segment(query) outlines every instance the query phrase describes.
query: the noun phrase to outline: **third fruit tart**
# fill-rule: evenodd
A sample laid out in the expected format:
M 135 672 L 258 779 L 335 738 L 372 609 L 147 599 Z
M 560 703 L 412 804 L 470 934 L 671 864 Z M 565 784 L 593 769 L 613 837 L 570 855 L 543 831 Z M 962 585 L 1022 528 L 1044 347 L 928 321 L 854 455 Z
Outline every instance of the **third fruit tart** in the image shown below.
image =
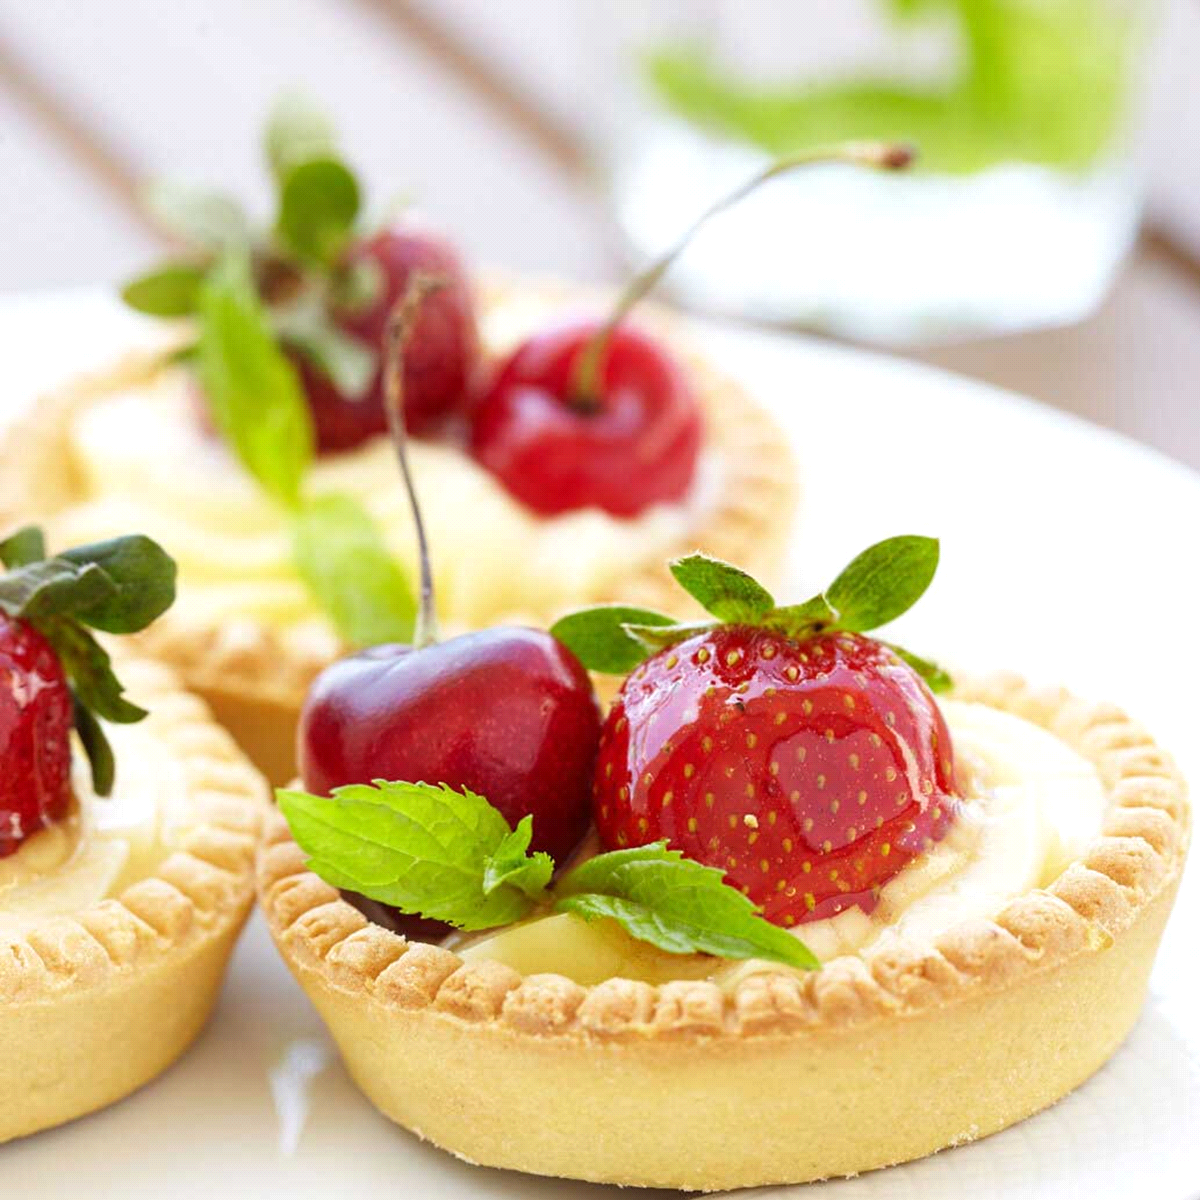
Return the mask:
M 1168 755 L 1120 711 L 1007 679 L 964 682 L 872 634 L 915 602 L 933 579 L 939 548 L 930 538 L 896 537 L 865 550 L 820 595 L 783 606 L 749 573 L 700 553 L 674 561 L 671 572 L 704 617 L 681 622 L 655 609 L 613 605 L 576 612 L 547 633 L 504 626 L 436 643 L 426 622 L 413 646 L 385 646 L 331 666 L 314 684 L 300 728 L 302 787 L 285 790 L 259 860 L 260 899 L 279 950 L 327 1023 L 356 1082 L 385 1115 L 473 1163 L 616 1183 L 706 1190 L 810 1180 L 893 1164 L 992 1133 L 1056 1101 L 1104 1064 L 1135 1022 L 1182 868 L 1190 823 L 1183 785 Z M 602 717 L 586 669 L 625 676 L 614 704 Z
M 441 499 L 433 514 L 443 620 L 450 628 L 469 629 L 515 615 L 545 623 L 571 607 L 627 594 L 648 602 L 662 594 L 664 557 L 695 545 L 773 572 L 795 500 L 794 468 L 784 438 L 742 391 L 685 347 L 667 322 L 630 325 L 627 310 L 663 274 L 671 253 L 635 281 L 609 320 L 598 319 L 588 296 L 560 288 L 514 284 L 489 288 L 481 308 L 452 248 L 410 221 L 363 233 L 358 187 L 321 120 L 302 105 L 281 108 L 267 135 L 278 194 L 277 218 L 269 234 L 255 234 L 234 202 L 205 193 L 166 193 L 159 205 L 190 241 L 191 254 L 128 286 L 125 298 L 145 313 L 183 319 L 174 353 L 136 358 L 40 407 L 0 448 L 0 519 L 47 515 L 60 539 L 101 538 L 133 521 L 171 548 L 181 564 L 180 603 L 151 635 L 152 651 L 178 667 L 268 772 L 283 780 L 291 771 L 295 719 L 306 687 L 318 669 L 347 648 L 410 637 L 413 620 L 411 526 L 394 488 L 384 403 L 383 341 L 387 315 L 417 274 L 436 276 L 442 285 L 416 316 L 403 368 L 413 469 L 425 492 Z M 852 162 L 894 168 L 904 154 L 867 145 L 837 152 Z
M 174 564 L 144 537 L 125 537 L 47 557 L 41 534 L 30 527 L 0 542 L 0 695 L 0 1047 L 0 1142 L 61 1123 L 117 1100 L 169 1066 L 198 1034 L 213 1007 L 232 947 L 251 903 L 253 854 L 266 799 L 264 782 L 198 700 L 182 691 L 169 670 L 114 650 L 114 661 L 92 635 L 135 633 L 160 615 L 174 595 Z

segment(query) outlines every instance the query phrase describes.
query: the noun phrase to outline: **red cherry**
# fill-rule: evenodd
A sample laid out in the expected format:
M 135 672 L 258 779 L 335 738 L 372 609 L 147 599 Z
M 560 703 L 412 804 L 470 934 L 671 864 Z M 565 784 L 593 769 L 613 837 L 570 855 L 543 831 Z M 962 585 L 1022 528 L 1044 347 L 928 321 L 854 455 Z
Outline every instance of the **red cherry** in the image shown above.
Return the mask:
M 704 424 L 689 381 L 679 364 L 648 337 L 622 324 L 612 331 L 604 348 L 595 395 L 579 395 L 577 384 L 580 356 L 601 327 L 594 323 L 545 332 L 522 343 L 503 364 L 477 407 L 470 436 L 473 454 L 513 495 L 538 513 L 549 515 L 594 506 L 620 517 L 633 517 L 654 503 L 678 501 L 684 497 L 694 477 Z
M 860 634 L 827 634 L 796 643 L 764 629 L 724 625 L 663 651 L 637 668 L 627 680 L 604 725 L 595 781 L 595 813 L 600 838 L 609 849 L 666 839 L 690 858 L 721 869 L 777 924 L 790 925 L 833 915 L 852 905 L 872 911 L 881 886 L 946 833 L 957 811 L 951 738 L 939 709 L 921 678 L 889 648 Z
M 0 614 L 0 859 L 16 851 L 27 837 L 66 815 L 70 802 L 70 733 L 73 723 L 73 699 L 62 665 L 48 641 L 28 623 Z
M 376 780 L 440 783 L 471 789 L 489 800 L 513 826 L 527 813 L 533 816 L 533 848 L 548 851 L 558 862 L 566 859 L 585 835 L 590 821 L 591 784 L 600 730 L 599 711 L 589 676 L 571 652 L 541 630 L 496 627 L 418 648 L 395 645 L 377 647 L 334 663 L 315 682 L 301 715 L 298 744 L 300 768 L 306 789 L 324 795 L 339 786 Z

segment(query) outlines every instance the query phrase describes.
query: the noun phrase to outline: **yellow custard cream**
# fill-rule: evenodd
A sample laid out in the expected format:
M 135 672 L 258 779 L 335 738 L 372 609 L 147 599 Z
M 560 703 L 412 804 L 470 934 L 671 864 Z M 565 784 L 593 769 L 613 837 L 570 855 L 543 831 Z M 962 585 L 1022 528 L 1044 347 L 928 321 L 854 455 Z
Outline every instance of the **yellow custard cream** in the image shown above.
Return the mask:
M 159 540 L 179 562 L 181 587 L 177 610 L 199 622 L 216 624 L 244 617 L 313 636 L 324 626 L 309 593 L 295 571 L 287 517 L 198 420 L 198 403 L 182 370 L 169 370 L 154 384 L 99 400 L 79 414 L 72 431 L 72 453 L 85 500 L 57 522 L 56 537 L 63 544 L 75 544 L 133 527 Z M 718 464 L 711 455 L 702 459 L 695 486 L 684 504 L 658 505 L 632 520 L 621 520 L 594 508 L 545 519 L 519 503 L 459 447 L 413 440 L 410 456 L 430 535 L 440 612 L 450 628 L 479 627 L 501 614 L 544 613 L 587 601 L 640 565 L 663 561 L 701 521 L 717 491 Z M 416 579 L 414 536 L 392 446 L 382 436 L 353 451 L 317 460 L 306 483 L 310 495 L 341 491 L 358 499 L 374 517 L 394 554 Z
M 995 915 L 1011 898 L 1052 881 L 1100 829 L 1106 800 L 1096 769 L 1052 734 L 1014 715 L 980 704 L 944 700 L 940 703 L 953 736 L 964 793 L 964 810 L 947 838 L 884 885 L 878 906 L 869 916 L 856 907 L 831 918 L 798 926 L 794 932 L 823 960 L 861 951 L 892 938 L 923 944 L 961 921 Z M 586 923 L 571 914 L 550 916 L 479 938 L 458 950 L 467 959 L 498 958 L 524 973 L 555 972 L 589 985 L 616 976 L 659 982 L 672 978 L 712 978 L 728 984 L 767 963 L 715 963 L 711 958 L 672 956 L 632 939 L 611 922 Z
M 86 758 L 77 745 L 74 756 L 73 786 L 77 800 L 69 817 L 28 838 L 16 852 L 0 860 L 0 935 L 21 935 L 44 917 L 77 912 L 105 898 L 119 894 L 128 885 L 151 874 L 162 859 L 179 845 L 191 822 L 191 808 L 181 799 L 189 793 L 180 764 L 142 725 L 105 727 L 119 764 L 113 795 L 101 799 L 92 791 Z

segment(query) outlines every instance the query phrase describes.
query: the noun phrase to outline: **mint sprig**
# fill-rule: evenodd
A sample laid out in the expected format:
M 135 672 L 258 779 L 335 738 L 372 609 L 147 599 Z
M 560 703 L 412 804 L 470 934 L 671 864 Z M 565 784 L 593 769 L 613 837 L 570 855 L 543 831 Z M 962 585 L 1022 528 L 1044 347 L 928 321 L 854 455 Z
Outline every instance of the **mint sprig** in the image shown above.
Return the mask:
M 175 600 L 176 563 L 150 538 L 134 535 L 80 547 L 47 558 L 42 531 L 28 526 L 0 542 L 0 562 L 8 569 L 0 578 L 0 611 L 10 618 L 25 621 L 43 634 L 60 660 L 73 692 L 75 725 L 90 762 L 96 794 L 110 795 L 114 777 L 113 756 L 98 718 L 117 723 L 134 723 L 146 717 L 146 711 L 128 701 L 112 667 L 111 659 L 91 631 L 122 634 L 140 632 L 160 616 Z
M 685 858 L 663 842 L 594 856 L 551 883 L 555 864 L 545 852 L 528 855 L 533 819 L 525 816 L 514 831 L 488 801 L 470 791 L 426 784 L 378 781 L 335 789 L 328 798 L 288 789 L 277 790 L 278 803 L 313 871 L 332 886 L 470 931 L 499 927 L 544 912 L 572 912 L 588 920 L 611 918 L 633 937 L 673 954 L 706 953 L 732 959 L 765 958 L 803 969 L 816 969 L 820 962 L 796 937 L 765 920 L 747 896 L 724 882 L 723 872 Z
M 262 489 L 291 514 L 298 573 L 345 642 L 355 646 L 411 638 L 415 606 L 410 584 L 363 506 L 347 495 L 309 497 L 304 484 L 315 455 L 313 422 L 294 361 L 300 355 L 348 398 L 364 396 L 375 376 L 379 358 L 373 348 L 347 334 L 336 318 L 379 295 L 378 265 L 346 260 L 362 205 L 358 181 L 338 154 L 333 128 L 324 116 L 299 97 L 284 97 L 273 112 L 266 133 L 266 155 L 277 189 L 275 220 L 268 230 L 256 230 L 238 203 L 220 193 L 168 184 L 156 185 L 150 198 L 152 212 L 185 244 L 185 254 L 126 284 L 121 295 L 135 309 L 160 318 L 194 316 L 198 336 L 179 361 L 197 374 L 218 432 Z
M 726 562 L 698 553 L 675 560 L 669 566 L 677 582 L 716 620 L 683 623 L 656 611 L 606 605 L 578 611 L 561 618 L 549 631 L 575 654 L 590 671 L 623 675 L 660 650 L 726 623 L 759 627 L 799 641 L 832 631 L 864 633 L 890 622 L 913 606 L 931 584 L 940 558 L 937 539 L 913 535 L 889 538 L 873 545 L 856 557 L 824 591 L 797 605 L 778 606 L 773 596 L 746 572 Z M 951 687 L 950 676 L 933 662 L 885 642 L 938 693 Z

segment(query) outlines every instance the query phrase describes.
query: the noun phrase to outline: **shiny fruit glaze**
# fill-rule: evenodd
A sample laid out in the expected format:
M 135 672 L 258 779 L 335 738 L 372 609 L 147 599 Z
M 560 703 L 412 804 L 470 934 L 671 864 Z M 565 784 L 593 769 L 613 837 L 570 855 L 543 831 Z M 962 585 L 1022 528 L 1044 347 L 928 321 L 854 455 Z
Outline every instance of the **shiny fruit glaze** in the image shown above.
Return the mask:
M 0 614 L 0 858 L 15 852 L 27 837 L 66 815 L 71 799 L 70 771 L 71 757 L 70 732 L 74 723 L 72 695 L 59 659 L 44 636 L 27 623 Z
M 586 833 L 590 818 L 590 792 L 600 728 L 599 712 L 589 676 L 572 654 L 544 632 L 520 628 L 495 628 L 454 638 L 418 649 L 393 645 L 373 648 L 335 663 L 317 678 L 302 712 L 297 750 L 305 788 L 321 795 L 343 785 L 380 779 L 446 784 L 470 789 L 488 799 L 513 826 L 527 813 L 533 816 L 533 849 L 548 851 L 558 862 L 566 859 Z
M 547 516 L 593 506 L 619 517 L 634 517 L 653 504 L 683 500 L 692 482 L 703 435 L 703 422 L 694 394 L 681 366 L 648 337 L 622 324 L 613 331 L 603 354 L 596 396 L 579 396 L 575 385 L 579 358 L 599 327 L 594 323 L 549 331 L 526 340 L 504 361 L 478 405 L 472 425 L 471 446 L 474 457 L 500 480 L 509 492 L 533 510 Z
M 600 838 L 610 850 L 665 839 L 689 857 L 723 870 L 776 924 L 789 925 L 829 917 L 854 904 L 870 913 L 884 884 L 945 834 L 957 812 L 952 745 L 945 721 L 921 678 L 886 646 L 858 634 L 826 634 L 796 643 L 770 631 L 734 625 L 721 627 L 663 651 L 636 669 L 625 684 L 604 725 L 595 783 L 595 816 Z

